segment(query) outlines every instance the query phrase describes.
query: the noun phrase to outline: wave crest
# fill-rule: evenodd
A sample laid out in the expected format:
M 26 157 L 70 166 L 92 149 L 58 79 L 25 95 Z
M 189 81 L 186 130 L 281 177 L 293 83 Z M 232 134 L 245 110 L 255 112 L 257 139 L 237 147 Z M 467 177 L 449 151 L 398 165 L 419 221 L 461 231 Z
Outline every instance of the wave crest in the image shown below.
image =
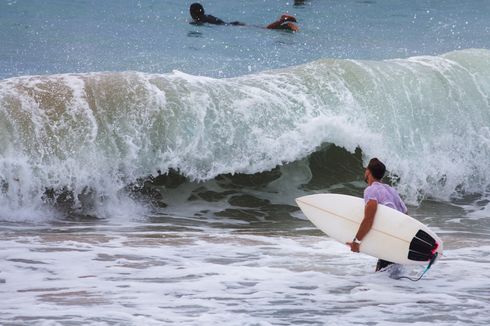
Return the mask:
M 221 174 L 254 173 L 270 170 L 279 165 L 303 159 L 325 143 L 333 143 L 352 152 L 359 146 L 366 159 L 374 155 L 385 161 L 391 172 L 400 178 L 399 190 L 412 201 L 427 195 L 445 199 L 456 192 L 481 192 L 488 187 L 490 177 L 487 167 L 490 150 L 490 51 L 471 49 L 441 55 L 381 61 L 338 60 L 326 59 L 299 66 L 228 79 L 215 79 L 188 75 L 177 71 L 162 75 L 133 72 L 73 74 L 9 78 L 0 82 L 0 176 L 3 186 L 0 203 L 13 209 L 45 203 L 46 189 L 70 191 L 77 206 L 80 196 L 90 189 L 106 202 L 110 198 L 121 198 L 121 189 L 143 177 L 174 170 L 192 180 L 209 180 Z

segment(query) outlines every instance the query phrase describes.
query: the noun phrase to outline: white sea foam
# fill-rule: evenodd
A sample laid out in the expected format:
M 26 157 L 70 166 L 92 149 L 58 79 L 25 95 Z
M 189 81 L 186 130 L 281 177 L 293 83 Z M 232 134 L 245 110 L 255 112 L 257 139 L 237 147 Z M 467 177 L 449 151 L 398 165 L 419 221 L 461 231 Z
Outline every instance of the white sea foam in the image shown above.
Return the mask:
M 392 173 L 403 179 L 399 189 L 409 201 L 416 202 L 425 196 L 446 199 L 453 195 L 468 192 L 482 193 L 489 185 L 487 162 L 490 155 L 489 101 L 490 85 L 490 52 L 486 50 L 463 50 L 436 57 L 419 57 L 386 61 L 322 60 L 295 67 L 228 79 L 216 79 L 193 76 L 176 71 L 167 75 L 146 74 L 134 72 L 76 74 L 11 78 L 0 82 L 0 178 L 4 185 L 0 200 L 2 205 L 12 211 L 31 205 L 33 211 L 44 205 L 46 188 L 56 190 L 54 197 L 69 193 L 75 208 L 83 206 L 83 198 L 91 198 L 98 206 L 102 201 L 123 202 L 122 189 L 140 178 L 174 169 L 193 180 L 208 180 L 225 173 L 255 173 L 272 169 L 278 165 L 303 159 L 324 143 L 333 143 L 350 151 L 360 146 L 366 158 L 377 156 L 386 162 Z
M 90 325 L 131 324 L 233 325 L 326 324 L 346 325 L 374 323 L 404 325 L 487 325 L 490 320 L 488 309 L 490 288 L 488 267 L 490 248 L 487 244 L 448 250 L 421 281 L 393 280 L 385 273 L 373 273 L 375 259 L 364 255 L 350 253 L 346 247 L 327 238 L 302 234 L 287 236 L 270 232 L 268 236 L 208 229 L 204 232 L 184 231 L 154 231 L 133 224 L 131 228 L 141 230 L 127 232 L 122 228 L 101 226 L 91 231 L 81 233 L 69 228 L 61 232 L 46 232 L 39 229 L 31 237 L 20 229 L 2 233 L 0 256 L 3 261 L 0 274 L 0 298 L 2 303 L 0 323 L 63 325 L 68 323 Z M 421 270 L 407 268 L 402 272 L 413 276 Z

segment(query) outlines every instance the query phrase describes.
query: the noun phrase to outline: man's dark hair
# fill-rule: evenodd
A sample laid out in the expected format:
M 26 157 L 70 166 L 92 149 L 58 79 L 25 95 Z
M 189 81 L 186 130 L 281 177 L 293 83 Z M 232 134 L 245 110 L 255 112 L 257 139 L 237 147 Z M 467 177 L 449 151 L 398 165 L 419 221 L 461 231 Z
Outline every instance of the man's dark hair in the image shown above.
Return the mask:
M 367 168 L 371 173 L 375 179 L 380 180 L 382 179 L 386 171 L 386 167 L 385 166 L 381 161 L 376 158 L 372 158 L 369 162 Z
M 198 18 L 203 16 L 205 11 L 204 10 L 203 6 L 199 3 L 192 3 L 190 7 L 190 14 L 193 19 L 198 19 Z

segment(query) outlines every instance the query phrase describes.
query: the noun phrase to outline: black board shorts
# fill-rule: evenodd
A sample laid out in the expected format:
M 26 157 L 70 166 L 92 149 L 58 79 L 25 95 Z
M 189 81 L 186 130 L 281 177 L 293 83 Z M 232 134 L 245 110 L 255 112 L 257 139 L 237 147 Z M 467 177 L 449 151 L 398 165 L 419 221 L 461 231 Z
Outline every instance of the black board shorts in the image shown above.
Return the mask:
M 376 272 L 379 271 L 384 268 L 395 263 L 381 259 L 379 259 L 376 266 Z

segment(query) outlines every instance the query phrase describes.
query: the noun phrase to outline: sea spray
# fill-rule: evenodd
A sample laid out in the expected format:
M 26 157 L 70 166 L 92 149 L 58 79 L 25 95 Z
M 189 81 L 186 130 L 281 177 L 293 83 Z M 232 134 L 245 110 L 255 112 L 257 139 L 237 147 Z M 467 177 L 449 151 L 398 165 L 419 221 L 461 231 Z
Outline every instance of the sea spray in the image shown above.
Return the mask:
M 303 160 L 326 144 L 334 144 L 351 152 L 361 148 L 365 159 L 376 156 L 385 161 L 391 172 L 401 180 L 397 187 L 409 201 L 415 202 L 426 196 L 447 199 L 452 195 L 468 192 L 484 192 L 490 180 L 487 164 L 490 153 L 490 50 L 463 50 L 436 57 L 420 57 L 382 61 L 336 60 L 326 59 L 299 66 L 228 79 L 216 79 L 193 76 L 176 71 L 170 74 L 149 74 L 134 72 L 112 72 L 18 77 L 0 81 L 0 177 L 2 184 L 1 205 L 8 208 L 8 214 L 29 207 L 36 209 L 65 195 L 72 207 L 82 207 L 81 198 L 90 197 L 96 214 L 99 206 L 126 201 L 125 188 L 143 178 L 163 174 L 172 169 L 191 180 L 202 181 L 212 179 L 219 175 L 241 173 L 252 174 L 270 170 L 285 163 Z

